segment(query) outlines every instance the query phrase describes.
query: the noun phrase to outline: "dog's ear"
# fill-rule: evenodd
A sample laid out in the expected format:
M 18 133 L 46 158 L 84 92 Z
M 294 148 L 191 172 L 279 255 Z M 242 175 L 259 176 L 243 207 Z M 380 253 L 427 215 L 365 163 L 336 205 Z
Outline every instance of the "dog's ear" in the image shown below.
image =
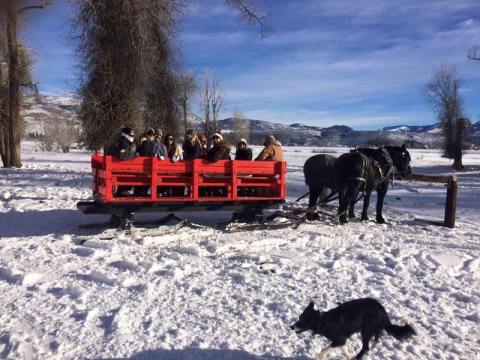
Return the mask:
M 315 302 L 311 301 L 308 306 L 307 309 L 314 309 L 314 303 Z
M 404 144 L 402 144 L 402 150 L 405 151 L 406 149 L 406 145 Z

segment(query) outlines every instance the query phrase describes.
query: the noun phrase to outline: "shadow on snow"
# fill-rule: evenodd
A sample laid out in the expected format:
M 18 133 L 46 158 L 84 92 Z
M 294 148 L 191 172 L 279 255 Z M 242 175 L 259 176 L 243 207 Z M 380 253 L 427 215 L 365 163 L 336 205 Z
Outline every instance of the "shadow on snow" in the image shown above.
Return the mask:
M 293 357 L 285 357 L 270 355 L 256 355 L 243 350 L 223 349 L 211 349 L 189 348 L 184 349 L 159 349 L 142 351 L 128 358 L 100 358 L 96 360 L 124 360 L 128 359 L 135 360 L 211 360 L 213 359 L 218 360 L 295 360 L 310 360 L 311 358 L 303 356 Z

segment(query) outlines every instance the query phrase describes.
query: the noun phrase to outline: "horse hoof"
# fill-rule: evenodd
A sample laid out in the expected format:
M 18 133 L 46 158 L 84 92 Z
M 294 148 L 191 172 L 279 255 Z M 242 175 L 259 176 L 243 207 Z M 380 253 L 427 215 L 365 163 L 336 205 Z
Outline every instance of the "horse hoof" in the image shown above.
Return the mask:
M 307 220 L 311 221 L 320 220 L 320 217 L 318 213 L 308 213 L 307 216 Z
M 349 216 L 347 217 L 352 218 L 356 218 L 356 215 L 354 214 L 349 214 Z
M 377 218 L 376 221 L 378 224 L 385 224 L 386 222 L 384 218 Z
M 368 221 L 369 220 L 368 216 L 362 216 L 361 219 L 363 221 Z

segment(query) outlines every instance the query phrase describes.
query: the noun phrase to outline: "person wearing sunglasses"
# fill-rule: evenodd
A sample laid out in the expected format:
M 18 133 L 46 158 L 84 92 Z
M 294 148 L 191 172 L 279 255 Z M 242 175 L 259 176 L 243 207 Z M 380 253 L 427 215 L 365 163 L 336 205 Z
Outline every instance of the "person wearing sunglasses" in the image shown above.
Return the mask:
M 166 148 L 167 152 L 167 155 L 171 160 L 175 154 L 176 150 L 176 143 L 174 138 L 172 134 L 170 134 L 170 133 L 166 135 L 164 139 L 164 144 Z

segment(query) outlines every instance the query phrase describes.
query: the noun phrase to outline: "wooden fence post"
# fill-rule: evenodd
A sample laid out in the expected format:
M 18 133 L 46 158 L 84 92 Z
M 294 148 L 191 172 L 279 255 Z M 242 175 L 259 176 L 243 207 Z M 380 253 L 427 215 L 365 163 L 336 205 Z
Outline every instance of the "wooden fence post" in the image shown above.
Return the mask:
M 449 180 L 447 186 L 447 194 L 445 212 L 444 225 L 445 227 L 454 228 L 455 224 L 456 209 L 457 187 L 457 178 L 453 175 Z

